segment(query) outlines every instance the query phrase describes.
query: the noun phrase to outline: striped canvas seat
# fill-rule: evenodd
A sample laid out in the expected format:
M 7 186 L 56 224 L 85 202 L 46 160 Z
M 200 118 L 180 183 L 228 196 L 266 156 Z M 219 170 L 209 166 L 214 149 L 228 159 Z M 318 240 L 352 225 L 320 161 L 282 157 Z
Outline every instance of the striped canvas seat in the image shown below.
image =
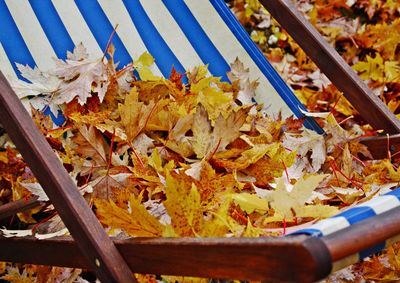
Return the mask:
M 237 56 L 250 71 L 250 78 L 260 83 L 256 97 L 257 102 L 264 103 L 270 114 L 282 113 L 283 117 L 293 116 L 302 117 L 301 111 L 304 107 L 259 50 L 222 0 L 118 0 L 114 1 L 108 0 L 18 0 L 0 0 L 0 69 L 9 79 L 19 75 L 15 63 L 27 64 L 32 67 L 37 66 L 43 71 L 53 67 L 53 57 L 65 59 L 67 50 L 71 51 L 74 46 L 82 42 L 93 58 L 101 58 L 114 27 L 118 26 L 113 42 L 116 48 L 115 60 L 120 62 L 120 68 L 128 64 L 146 51 L 154 56 L 156 65 L 153 71 L 157 74 L 168 78 L 173 65 L 177 71 L 182 73 L 196 66 L 208 64 L 210 73 L 215 76 L 220 76 L 223 80 L 228 81 L 227 72 Z M 308 117 L 305 125 L 320 132 L 318 125 Z

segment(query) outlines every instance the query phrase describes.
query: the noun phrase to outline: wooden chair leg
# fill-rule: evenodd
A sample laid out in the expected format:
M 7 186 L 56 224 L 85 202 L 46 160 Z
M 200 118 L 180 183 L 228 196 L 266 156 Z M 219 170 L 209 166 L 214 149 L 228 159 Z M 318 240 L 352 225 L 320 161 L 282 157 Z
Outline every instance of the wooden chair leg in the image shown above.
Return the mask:
M 376 129 L 381 129 L 390 134 L 395 134 L 400 133 L 400 122 L 396 117 L 385 105 L 368 87 L 358 76 L 337 52 L 334 48 L 329 45 L 312 25 L 308 22 L 306 18 L 299 13 L 290 0 L 259 0 L 262 4 L 281 25 L 294 39 L 321 70 L 334 84 L 337 88 L 343 92 L 345 96 L 352 104 L 366 121 Z
M 85 257 L 91 268 L 102 282 L 136 282 L 128 266 L 106 233 L 86 202 L 77 189 L 71 178 L 43 136 L 37 128 L 4 76 L 0 72 L 0 122 L 4 127 L 47 194 L 69 231 L 76 241 L 78 246 Z
M 28 199 L 22 199 L 5 204 L 1 206 L 0 207 L 0 220 L 4 219 L 23 211 L 38 206 L 41 202 L 37 200 L 39 198 L 37 197 L 32 197 Z

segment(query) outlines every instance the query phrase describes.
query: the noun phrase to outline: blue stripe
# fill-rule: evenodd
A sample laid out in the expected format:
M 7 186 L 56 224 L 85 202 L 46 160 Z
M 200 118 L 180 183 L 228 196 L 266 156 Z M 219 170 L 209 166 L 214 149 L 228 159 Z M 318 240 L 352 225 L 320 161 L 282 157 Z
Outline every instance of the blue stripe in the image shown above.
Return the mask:
M 344 217 L 351 225 L 353 224 L 369 218 L 375 216 L 376 214 L 372 208 L 366 206 L 364 207 L 355 207 L 334 216 L 335 217 Z
M 388 193 L 384 194 L 385 195 L 392 195 L 398 198 L 399 200 L 400 198 L 400 188 L 397 188 L 392 191 Z
M 323 232 L 322 234 L 321 230 L 312 228 L 304 228 L 306 229 L 302 229 L 289 234 L 290 235 L 297 235 L 304 234 L 309 235 L 315 237 L 321 237 L 323 236 Z
M 268 79 L 273 86 L 295 115 L 300 118 L 305 118 L 304 124 L 307 128 L 312 129 L 318 133 L 323 135 L 324 131 L 312 117 L 304 117 L 303 113 L 301 113 L 300 109 L 307 110 L 293 93 L 280 76 L 271 65 L 257 46 L 251 39 L 247 33 L 227 6 L 223 0 L 209 0 L 229 28 L 236 37 L 243 47 L 248 53 L 262 72 Z
M 89 27 L 97 42 L 102 50 L 104 51 L 107 45 L 109 39 L 114 29 L 98 2 L 94 0 L 74 0 L 77 6 Z M 119 68 L 131 63 L 132 59 L 126 49 L 124 45 L 119 37 L 118 32 L 112 37 L 112 42 L 115 47 L 115 57 L 114 55 L 115 62 L 120 62 Z
M 209 64 L 209 69 L 213 76 L 221 76 L 223 81 L 229 81 L 227 73 L 230 69 L 229 65 L 221 54 L 209 38 L 184 2 L 185 1 L 167 0 L 163 0 L 163 2 L 169 11 L 170 13 L 182 30 L 187 38 L 202 60 L 204 64 Z M 213 27 L 217 29 L 219 27 Z
M 67 50 L 72 51 L 74 47 L 74 44 L 51 1 L 49 0 L 30 0 L 30 4 L 38 20 L 58 58 L 65 59 Z
M 147 49 L 151 55 L 155 58 L 155 62 L 165 78 L 169 78 L 171 71 L 173 65 L 177 71 L 181 73 L 186 73 L 184 68 L 170 48 L 168 46 L 155 27 L 146 13 L 144 9 L 139 0 L 122 0 L 135 26 Z
M 381 251 L 385 248 L 385 242 L 384 242 L 377 245 L 367 249 L 363 250 L 360 252 L 359 253 L 360 260 L 365 258 L 373 254 L 375 254 Z
M 0 41 L 16 74 L 17 74 L 18 78 L 27 81 L 20 74 L 15 64 L 15 63 L 19 63 L 24 65 L 28 65 L 33 68 L 36 64 L 25 43 L 10 13 L 4 1 L 0 1 Z

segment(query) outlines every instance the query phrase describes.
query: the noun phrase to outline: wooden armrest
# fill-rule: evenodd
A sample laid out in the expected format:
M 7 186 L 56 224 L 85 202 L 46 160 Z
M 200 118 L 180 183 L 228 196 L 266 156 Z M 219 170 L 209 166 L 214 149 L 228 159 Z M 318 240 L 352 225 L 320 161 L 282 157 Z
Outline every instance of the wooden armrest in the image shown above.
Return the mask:
M 201 277 L 222 279 L 265 280 L 275 282 L 314 282 L 327 276 L 330 272 L 332 267 L 329 253 L 321 239 L 301 235 L 292 237 L 274 238 L 137 238 L 125 240 L 113 240 L 116 246 L 133 271 L 139 273 Z M 15 262 L 21 261 L 36 264 L 87 268 L 91 267 L 81 252 L 76 242 L 70 237 L 62 237 L 44 240 L 38 240 L 31 237 L 23 238 L 0 238 L 0 260 Z

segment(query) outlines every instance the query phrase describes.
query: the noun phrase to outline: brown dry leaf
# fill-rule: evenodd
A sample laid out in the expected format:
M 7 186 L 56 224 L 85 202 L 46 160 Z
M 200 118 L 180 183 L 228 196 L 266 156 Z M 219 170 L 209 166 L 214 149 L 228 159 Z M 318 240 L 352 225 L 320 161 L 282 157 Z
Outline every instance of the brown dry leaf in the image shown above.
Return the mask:
M 108 155 L 109 149 L 107 144 L 100 132 L 96 128 L 92 126 L 80 125 L 78 128 L 78 132 L 76 136 L 73 137 L 73 142 L 77 145 L 74 149 L 75 152 L 81 156 L 85 160 L 90 162 L 92 167 L 103 168 L 107 166 L 108 162 Z

